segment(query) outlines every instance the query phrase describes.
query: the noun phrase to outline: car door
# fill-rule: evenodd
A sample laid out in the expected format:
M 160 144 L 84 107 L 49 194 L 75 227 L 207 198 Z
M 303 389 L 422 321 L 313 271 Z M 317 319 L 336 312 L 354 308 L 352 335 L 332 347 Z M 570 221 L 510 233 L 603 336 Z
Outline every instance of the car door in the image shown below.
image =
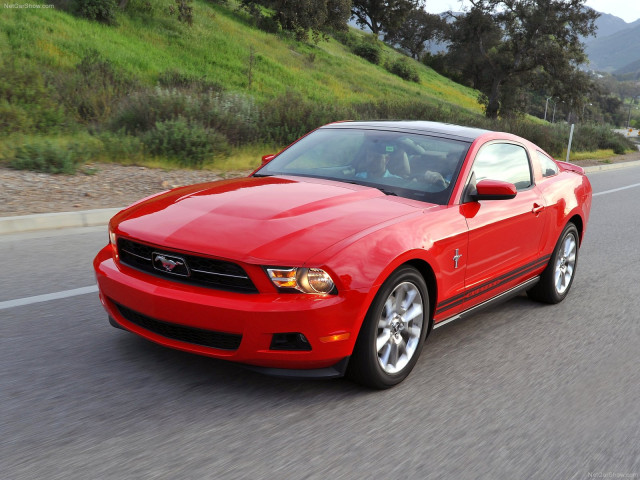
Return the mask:
M 547 263 L 540 256 L 542 235 L 545 224 L 545 203 L 539 190 L 535 185 L 528 150 L 522 145 L 512 142 L 493 141 L 481 146 L 475 158 L 468 182 L 477 182 L 484 179 L 499 180 L 513 183 L 517 190 L 516 197 L 508 200 L 467 200 L 461 209 L 466 220 L 469 231 L 466 265 L 464 309 L 470 308 L 502 293 L 534 276 Z

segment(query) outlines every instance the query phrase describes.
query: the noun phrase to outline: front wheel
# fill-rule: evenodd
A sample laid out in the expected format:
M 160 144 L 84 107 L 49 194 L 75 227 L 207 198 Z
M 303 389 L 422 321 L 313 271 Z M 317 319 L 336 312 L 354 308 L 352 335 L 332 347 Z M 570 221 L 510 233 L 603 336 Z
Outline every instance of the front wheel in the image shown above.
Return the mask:
M 355 381 L 374 388 L 383 389 L 396 385 L 406 378 L 416 363 L 425 340 L 428 329 L 429 315 L 429 299 L 426 284 L 421 274 L 414 267 L 400 267 L 383 284 L 371 305 L 364 321 L 350 361 L 348 375 Z
M 560 302 L 565 298 L 569 291 L 573 281 L 577 265 L 579 248 L 579 235 L 577 229 L 573 223 L 569 223 L 562 232 L 549 263 L 543 272 L 539 282 L 531 289 L 527 293 L 529 297 L 535 300 L 551 304 L 555 304 Z

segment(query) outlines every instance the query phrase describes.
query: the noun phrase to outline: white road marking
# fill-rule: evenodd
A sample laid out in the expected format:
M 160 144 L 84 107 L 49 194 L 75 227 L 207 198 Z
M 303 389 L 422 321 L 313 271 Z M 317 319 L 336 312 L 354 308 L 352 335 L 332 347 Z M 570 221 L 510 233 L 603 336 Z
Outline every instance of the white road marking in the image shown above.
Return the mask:
M 97 292 L 98 290 L 97 284 L 90 286 L 67 290 L 53 293 L 34 296 L 0 302 L 0 310 L 42 302 L 65 298 Z
M 640 183 L 635 183 L 637 184 L 634 184 L 623 187 L 618 188 L 595 193 L 591 196 L 597 196 L 616 192 L 636 187 L 640 186 Z

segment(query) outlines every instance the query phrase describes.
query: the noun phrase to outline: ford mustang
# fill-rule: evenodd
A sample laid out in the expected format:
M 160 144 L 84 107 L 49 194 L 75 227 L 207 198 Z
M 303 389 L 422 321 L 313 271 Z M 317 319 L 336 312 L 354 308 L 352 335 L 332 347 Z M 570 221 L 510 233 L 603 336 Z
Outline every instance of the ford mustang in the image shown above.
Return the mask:
M 176 188 L 147 198 L 118 213 L 109 223 L 109 244 L 97 254 L 94 263 L 101 300 L 112 325 L 171 348 L 237 362 L 270 374 L 300 377 L 349 377 L 372 388 L 388 388 L 402 381 L 414 367 L 430 331 L 497 301 L 525 291 L 531 299 L 555 305 L 567 296 L 575 276 L 579 250 L 587 225 L 593 195 L 589 181 L 580 167 L 556 160 L 532 143 L 514 135 L 440 123 L 416 121 L 332 123 L 311 132 L 276 155 L 266 155 L 261 166 L 248 177 Z

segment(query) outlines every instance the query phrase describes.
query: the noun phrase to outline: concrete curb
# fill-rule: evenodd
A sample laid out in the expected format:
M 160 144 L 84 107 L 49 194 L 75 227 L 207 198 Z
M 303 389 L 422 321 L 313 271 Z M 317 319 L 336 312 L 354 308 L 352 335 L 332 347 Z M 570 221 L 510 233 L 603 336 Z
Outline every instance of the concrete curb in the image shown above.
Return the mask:
M 108 223 L 109 219 L 123 208 L 108 208 L 106 209 L 101 209 L 28 215 L 7 217 L 0 217 L 0 235 L 20 233 L 42 230 L 48 230 L 79 227 L 86 227 L 104 225 Z
M 101 209 L 52 213 L 4 217 L 0 217 L 0 235 L 4 235 L 36 231 L 41 230 L 48 230 L 106 225 L 111 217 L 112 217 L 123 208 L 107 208 Z M 636 166 L 640 166 L 640 160 L 620 163 L 598 165 L 584 168 L 586 173 L 593 173 L 602 171 L 619 169 Z
M 584 169 L 586 173 L 592 173 L 602 171 L 613 170 L 631 167 L 640 166 L 640 160 L 625 162 L 598 165 L 594 166 L 586 167 Z

